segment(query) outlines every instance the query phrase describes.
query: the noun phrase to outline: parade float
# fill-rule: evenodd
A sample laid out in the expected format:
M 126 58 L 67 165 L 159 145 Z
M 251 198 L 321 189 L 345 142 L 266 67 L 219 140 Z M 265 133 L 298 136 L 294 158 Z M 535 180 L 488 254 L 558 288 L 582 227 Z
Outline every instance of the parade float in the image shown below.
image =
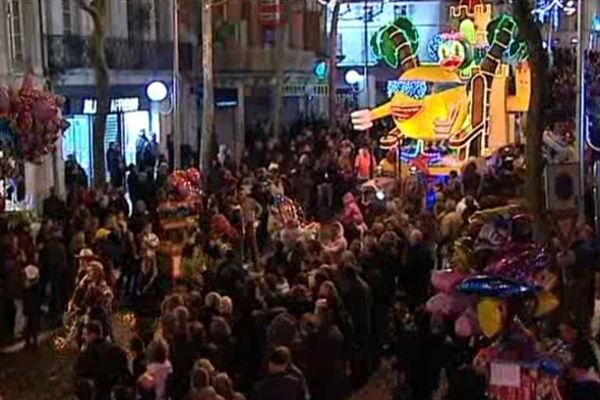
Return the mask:
M 458 5 L 449 7 L 453 25 L 433 38 L 428 45 L 428 51 L 435 62 L 427 64 L 421 63 L 416 54 L 421 43 L 416 28 L 408 18 L 402 17 L 381 28 L 371 39 L 371 46 L 377 58 L 389 67 L 400 70 L 399 79 L 388 83 L 389 101 L 375 108 L 356 111 L 350 115 L 356 130 L 369 130 L 377 120 L 389 117 L 393 119 L 395 128 L 379 140 L 385 148 L 397 148 L 399 161 L 410 166 L 413 159 L 425 160 L 431 175 L 446 175 L 452 170 L 458 170 L 464 161 L 472 157 L 486 157 L 502 146 L 518 141 L 518 123 L 521 113 L 528 111 L 531 88 L 530 72 L 525 44 L 520 40 L 516 23 L 510 15 L 504 14 L 492 18 L 492 6 L 482 0 L 468 1 L 461 0 Z
M 471 219 L 462 237 L 454 243 L 450 264 L 432 274 L 431 283 L 436 293 L 427 303 L 426 307 L 433 317 L 453 321 L 456 335 L 465 338 L 483 337 L 488 345 L 479 350 L 473 362 L 475 367 L 488 379 L 490 397 L 496 400 L 542 400 L 559 399 L 558 382 L 568 368 L 571 356 L 568 346 L 559 340 L 548 340 L 539 335 L 536 328 L 537 324 L 558 308 L 559 300 L 555 294 L 558 278 L 552 270 L 550 253 L 546 246 L 538 244 L 531 239 L 531 218 L 518 204 L 477 212 Z

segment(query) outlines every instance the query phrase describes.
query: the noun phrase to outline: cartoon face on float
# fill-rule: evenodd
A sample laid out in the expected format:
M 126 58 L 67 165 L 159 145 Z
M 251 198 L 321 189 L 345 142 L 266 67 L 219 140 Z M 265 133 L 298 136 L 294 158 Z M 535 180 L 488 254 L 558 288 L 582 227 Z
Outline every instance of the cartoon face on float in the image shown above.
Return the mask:
M 455 72 L 449 71 L 439 66 L 420 66 L 405 72 L 395 83 L 395 92 L 390 101 L 391 113 L 396 126 L 404 136 L 413 139 L 430 140 L 443 139 L 460 130 L 465 122 L 468 111 L 468 98 L 466 86 Z
M 439 45 L 437 53 L 441 67 L 446 70 L 451 71 L 456 71 L 465 67 L 472 62 L 472 49 L 465 41 L 465 39 L 462 33 L 454 32 L 456 33 L 441 34 L 442 41 Z

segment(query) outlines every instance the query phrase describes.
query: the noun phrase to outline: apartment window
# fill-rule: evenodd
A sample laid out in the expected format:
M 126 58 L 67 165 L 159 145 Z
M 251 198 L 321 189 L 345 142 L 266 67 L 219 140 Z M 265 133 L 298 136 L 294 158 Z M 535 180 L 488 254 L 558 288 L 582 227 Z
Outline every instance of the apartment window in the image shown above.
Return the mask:
M 62 5 L 63 27 L 63 32 L 65 35 L 69 35 L 73 33 L 72 26 L 71 0 L 62 0 Z
M 409 15 L 409 5 L 405 4 L 401 5 L 395 5 L 394 8 L 394 15 L 395 19 L 402 17 L 408 17 Z
M 6 11 L 8 22 L 8 30 L 9 48 L 11 60 L 11 65 L 13 69 L 20 70 L 23 68 L 24 59 L 23 46 L 23 32 L 22 21 L 21 0 L 7 0 L 6 4 Z
M 127 12 L 128 34 L 130 40 L 142 40 L 150 28 L 150 22 L 152 18 L 152 5 L 139 0 L 129 0 L 127 3 Z

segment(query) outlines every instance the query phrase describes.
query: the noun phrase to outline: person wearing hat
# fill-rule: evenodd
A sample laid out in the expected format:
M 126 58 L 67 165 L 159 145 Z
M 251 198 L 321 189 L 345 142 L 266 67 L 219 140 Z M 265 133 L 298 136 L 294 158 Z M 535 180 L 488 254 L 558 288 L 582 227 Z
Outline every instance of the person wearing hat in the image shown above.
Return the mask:
M 39 269 L 33 265 L 29 265 L 23 269 L 25 278 L 23 296 L 23 313 L 26 319 L 24 334 L 24 336 L 26 347 L 32 346 L 33 348 L 37 348 L 37 340 L 40 327 L 40 317 L 41 311 L 42 293 L 39 281 Z
M 80 250 L 79 255 L 75 256 L 79 263 L 79 266 L 76 281 L 77 285 L 86 275 L 88 271 L 88 267 L 91 262 L 98 260 L 97 256 L 94 253 L 90 248 L 84 248 Z

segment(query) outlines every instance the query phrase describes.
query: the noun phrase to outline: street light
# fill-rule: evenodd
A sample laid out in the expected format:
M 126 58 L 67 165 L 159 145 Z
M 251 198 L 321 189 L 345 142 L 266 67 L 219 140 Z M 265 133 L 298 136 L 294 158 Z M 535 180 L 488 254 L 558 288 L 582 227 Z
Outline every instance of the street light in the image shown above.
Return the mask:
M 167 98 L 168 94 L 168 90 L 167 86 L 164 82 L 160 81 L 152 81 L 146 88 L 146 94 L 149 99 L 153 102 L 161 102 Z
M 357 71 L 353 69 L 351 69 L 346 72 L 345 76 L 345 80 L 347 84 L 351 85 L 355 85 L 359 83 L 363 78 L 363 76 Z

